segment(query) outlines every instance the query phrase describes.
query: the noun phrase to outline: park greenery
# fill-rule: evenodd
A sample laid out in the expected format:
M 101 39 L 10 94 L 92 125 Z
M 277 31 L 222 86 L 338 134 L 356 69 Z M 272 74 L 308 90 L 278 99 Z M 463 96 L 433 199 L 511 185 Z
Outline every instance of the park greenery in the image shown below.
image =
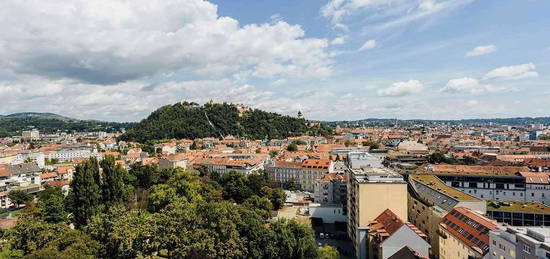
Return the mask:
M 121 140 L 144 142 L 162 139 L 192 139 L 210 137 L 221 138 L 225 136 L 230 136 L 254 139 L 277 139 L 306 134 L 315 136 L 332 134 L 332 128 L 321 124 L 309 125 L 305 119 L 292 117 L 254 109 L 240 110 L 236 105 L 224 103 L 207 103 L 201 106 L 196 103 L 181 102 L 176 104 L 164 106 L 158 109 L 120 137 Z
M 135 165 L 128 171 L 115 163 L 115 158 L 108 156 L 102 161 L 92 158 L 77 166 L 69 193 L 66 197 L 59 187 L 47 187 L 32 200 L 19 193 L 11 194 L 21 196 L 17 202 L 25 202 L 24 214 L 13 228 L 1 233 L 3 241 L 0 245 L 0 257 L 5 258 L 336 258 L 331 248 L 317 248 L 311 227 L 293 220 L 271 219 L 271 212 L 283 207 L 286 196 L 283 190 L 275 187 L 267 178 L 264 172 L 246 175 L 234 171 L 222 174 L 210 173 L 202 168 L 197 170 L 161 169 L 153 165 Z

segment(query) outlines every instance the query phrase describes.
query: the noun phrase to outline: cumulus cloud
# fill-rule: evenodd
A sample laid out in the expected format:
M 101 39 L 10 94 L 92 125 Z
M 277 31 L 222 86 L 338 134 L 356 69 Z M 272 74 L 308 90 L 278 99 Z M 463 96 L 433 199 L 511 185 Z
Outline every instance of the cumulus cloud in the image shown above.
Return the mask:
M 346 42 L 346 38 L 348 37 L 345 36 L 340 36 L 335 38 L 331 41 L 331 45 L 340 45 L 345 43 Z
M 533 63 L 528 63 L 524 64 L 509 66 L 505 66 L 494 69 L 489 72 L 482 78 L 487 80 L 491 79 L 514 80 L 527 78 L 538 77 L 538 73 L 539 72 L 535 71 L 536 67 Z
M 371 49 L 375 47 L 376 47 L 376 41 L 374 40 L 370 40 L 366 41 L 360 48 L 359 51 L 361 51 Z
M 304 30 L 299 25 L 292 25 L 280 20 L 274 20 L 270 23 L 241 26 L 236 19 L 217 16 L 217 5 L 201 0 L 129 0 L 116 1 L 106 0 L 76 0 L 72 1 L 54 0 L 49 1 L 33 0 L 28 1 L 4 0 L 0 12 L 0 56 L 4 59 L 0 63 L 0 69 L 9 70 L 19 74 L 39 75 L 55 79 L 67 78 L 95 84 L 112 84 L 147 77 L 183 71 L 198 75 L 220 75 L 246 69 L 254 69 L 269 65 L 292 66 L 292 69 L 278 69 L 281 76 L 298 76 L 325 77 L 331 74 L 330 60 L 326 49 L 329 43 L 326 39 L 306 38 Z M 265 73 L 256 73 L 259 77 Z
M 498 90 L 498 88 L 492 86 L 487 84 L 481 84 L 477 79 L 468 77 L 464 77 L 462 78 L 458 78 L 449 80 L 446 85 L 442 90 L 442 92 L 453 93 L 468 93 L 475 94 L 489 92 L 493 92 Z
M 466 53 L 466 56 L 470 57 L 475 56 L 487 55 L 492 53 L 496 51 L 496 46 L 494 45 L 486 45 L 482 46 L 478 46 L 471 50 Z
M 423 87 L 422 83 L 418 80 L 408 80 L 410 81 L 397 82 L 392 84 L 390 87 L 378 90 L 377 93 L 380 96 L 393 96 L 395 97 L 409 95 L 413 94 L 418 93 L 422 91 Z

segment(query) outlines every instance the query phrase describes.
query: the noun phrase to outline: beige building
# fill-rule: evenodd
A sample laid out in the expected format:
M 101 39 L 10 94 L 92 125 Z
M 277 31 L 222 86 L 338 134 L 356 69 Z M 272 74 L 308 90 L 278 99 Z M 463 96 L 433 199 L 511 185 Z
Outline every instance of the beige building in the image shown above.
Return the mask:
M 347 187 L 348 197 L 348 233 L 352 242 L 357 258 L 366 258 L 368 254 L 368 239 L 369 223 L 387 209 L 389 209 L 400 218 L 407 219 L 407 185 L 402 176 L 388 169 L 382 168 L 365 168 L 363 169 L 348 169 L 348 175 L 349 179 Z
M 424 233 L 428 236 L 428 241 L 431 246 L 430 255 L 437 257 L 439 253 L 439 245 L 438 224 L 447 213 L 456 207 L 466 207 L 482 213 L 486 212 L 486 202 L 473 196 L 469 195 L 447 185 L 437 177 L 432 175 L 409 175 L 410 189 L 408 197 L 408 207 L 409 221 L 420 229 Z
M 457 207 L 447 214 L 439 225 L 440 242 L 439 247 L 439 258 L 444 259 L 455 259 L 484 258 L 488 253 L 490 249 L 489 231 L 497 231 L 498 227 L 497 223 L 467 208 Z

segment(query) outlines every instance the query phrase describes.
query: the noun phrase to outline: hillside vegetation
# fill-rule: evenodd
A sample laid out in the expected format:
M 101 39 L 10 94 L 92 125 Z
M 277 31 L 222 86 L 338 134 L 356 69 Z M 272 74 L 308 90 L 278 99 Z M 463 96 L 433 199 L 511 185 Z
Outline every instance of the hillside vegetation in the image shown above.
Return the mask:
M 37 113 L 33 113 L 32 115 L 24 115 L 20 114 L 12 115 L 0 116 L 0 137 L 4 137 L 20 135 L 23 130 L 38 129 L 41 133 L 69 132 L 87 132 L 96 131 L 117 132 L 124 128 L 127 129 L 132 127 L 135 123 L 124 123 L 108 122 L 89 120 L 79 120 L 67 118 L 62 116 L 48 113 L 43 116 Z
M 306 120 L 255 109 L 239 110 L 236 105 L 224 103 L 208 103 L 201 106 L 195 103 L 183 102 L 172 105 L 164 106 L 153 112 L 150 116 L 139 123 L 132 129 L 123 134 L 119 139 L 143 142 L 153 140 L 177 138 L 196 139 L 194 138 L 234 136 L 255 139 L 276 139 L 305 134 L 318 135 L 331 134 L 331 129 L 325 126 L 309 126 Z

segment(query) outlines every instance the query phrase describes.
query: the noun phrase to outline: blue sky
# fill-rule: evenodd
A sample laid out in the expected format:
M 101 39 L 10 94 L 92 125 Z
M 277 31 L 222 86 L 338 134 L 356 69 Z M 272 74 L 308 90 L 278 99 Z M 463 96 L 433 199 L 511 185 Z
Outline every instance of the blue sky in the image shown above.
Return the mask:
M 5 57 L 0 63 L 0 93 L 6 101 L 0 104 L 0 114 L 25 111 L 54 112 L 73 117 L 121 121 L 138 121 L 158 107 L 184 100 L 203 102 L 210 101 L 241 103 L 257 108 L 293 115 L 300 109 L 309 119 L 334 120 L 372 118 L 400 118 L 447 119 L 531 116 L 550 116 L 550 17 L 550 1 L 540 0 L 281 0 L 210 0 L 120 0 L 74 1 L 69 4 L 60 0 L 45 1 L 32 0 L 25 4 L 15 0 L 8 0 L 1 12 L 0 56 Z

